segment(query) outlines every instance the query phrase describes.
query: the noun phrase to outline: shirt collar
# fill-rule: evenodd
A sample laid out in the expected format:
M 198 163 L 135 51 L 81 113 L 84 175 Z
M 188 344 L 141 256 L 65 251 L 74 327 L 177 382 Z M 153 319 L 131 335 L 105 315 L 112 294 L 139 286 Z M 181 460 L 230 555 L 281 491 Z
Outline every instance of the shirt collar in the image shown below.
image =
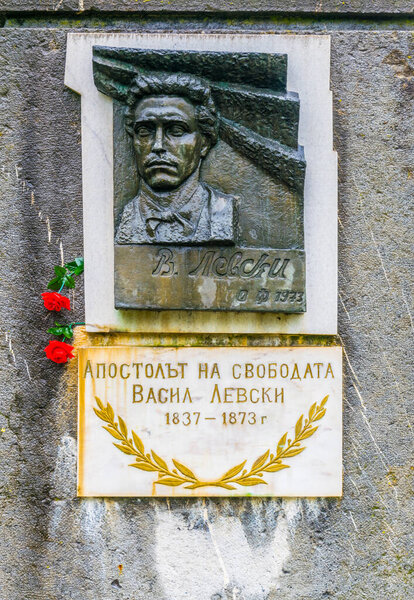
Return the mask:
M 162 223 L 171 225 L 179 228 L 184 236 L 191 236 L 196 230 L 207 196 L 204 189 L 199 180 L 199 168 L 176 190 L 162 194 L 158 194 L 147 185 L 143 180 L 141 184 L 138 196 L 139 200 L 139 209 L 143 220 L 146 226 L 147 232 L 151 237 L 155 237 L 157 228 Z M 165 201 L 168 197 L 169 202 L 167 206 Z

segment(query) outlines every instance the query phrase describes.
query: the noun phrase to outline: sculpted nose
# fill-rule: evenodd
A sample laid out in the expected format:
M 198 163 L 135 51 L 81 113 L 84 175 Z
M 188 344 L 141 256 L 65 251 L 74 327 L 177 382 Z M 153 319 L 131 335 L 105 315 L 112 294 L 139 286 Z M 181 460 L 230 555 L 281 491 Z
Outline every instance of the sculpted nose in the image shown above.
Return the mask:
M 156 152 L 160 152 L 165 150 L 164 143 L 164 133 L 162 127 L 157 127 L 153 143 L 152 150 Z

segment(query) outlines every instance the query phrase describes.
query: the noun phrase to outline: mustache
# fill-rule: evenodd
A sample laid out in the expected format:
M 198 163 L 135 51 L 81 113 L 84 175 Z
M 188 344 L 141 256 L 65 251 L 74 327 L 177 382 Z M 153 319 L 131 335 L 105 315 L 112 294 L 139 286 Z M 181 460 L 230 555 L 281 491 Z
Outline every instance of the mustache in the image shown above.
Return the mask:
M 146 159 L 144 163 L 144 167 L 161 166 L 170 166 L 177 167 L 178 163 L 174 157 L 167 154 L 162 156 L 163 157 L 157 156 L 150 156 Z

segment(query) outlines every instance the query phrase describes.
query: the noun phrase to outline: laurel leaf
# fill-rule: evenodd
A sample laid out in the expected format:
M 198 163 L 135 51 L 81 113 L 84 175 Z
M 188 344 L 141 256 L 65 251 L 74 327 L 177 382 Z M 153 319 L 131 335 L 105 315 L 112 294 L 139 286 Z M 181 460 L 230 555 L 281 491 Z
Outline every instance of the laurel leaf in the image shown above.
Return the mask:
M 104 410 L 104 407 L 100 399 L 96 396 L 95 395 L 95 399 L 99 408 L 102 410 Z
M 267 484 L 267 482 L 266 482 L 261 479 L 257 477 L 249 477 L 242 480 L 236 481 L 241 485 L 246 486 L 250 486 L 262 484 Z
M 258 469 L 259 468 L 265 463 L 270 451 L 271 450 L 268 450 L 254 462 L 252 466 L 252 470 Z
M 106 413 L 102 412 L 99 410 L 95 408 L 93 408 L 94 411 L 97 416 L 102 420 L 109 423 L 110 421 L 107 416 Z
M 106 412 L 111 421 L 115 420 L 114 419 L 114 412 L 111 405 L 108 403 L 106 408 Z
M 285 452 L 284 455 L 285 458 L 288 457 L 296 456 L 297 455 L 305 450 L 305 448 L 292 448 L 292 449 Z
M 127 447 L 123 446 L 119 444 L 114 443 L 112 444 L 124 453 L 128 455 L 133 455 L 135 454 L 134 451 Z
M 103 430 L 104 429 L 110 433 L 113 437 L 121 441 L 123 441 L 124 438 L 123 437 L 120 433 L 113 429 L 108 427 L 103 426 Z
M 320 408 L 324 407 L 328 400 L 329 396 L 328 394 L 321 402 L 320 406 L 318 407 Z
M 143 442 L 141 440 L 134 431 L 132 431 L 132 435 L 135 445 L 139 452 L 144 453 L 145 450 Z
M 316 407 L 317 403 L 316 402 L 310 407 L 309 412 L 309 419 L 312 419 L 316 411 Z
M 155 467 L 148 463 L 144 462 L 138 462 L 128 465 L 145 471 L 157 471 L 156 467 Z
M 214 484 L 225 489 L 231 490 L 236 489 L 236 487 L 227 483 L 221 482 Z
M 303 415 L 301 415 L 296 424 L 295 429 L 295 437 L 297 438 L 299 435 L 302 429 L 303 419 Z
M 160 457 L 152 450 L 151 449 L 151 453 L 153 458 L 157 465 L 163 469 L 164 470 L 168 471 L 168 466 L 164 460 Z
M 325 414 L 326 413 L 326 409 L 322 409 L 314 418 L 313 421 L 317 421 L 321 419 Z
M 270 465 L 265 468 L 264 471 L 269 472 L 275 472 L 286 468 L 290 468 L 290 466 L 289 465 L 277 464 L 272 464 L 274 465 Z
M 304 432 L 301 436 L 301 440 L 308 438 L 313 435 L 318 428 L 318 426 L 315 427 L 310 429 Z
M 172 458 L 172 461 L 178 470 L 184 475 L 193 479 L 197 479 L 193 472 L 187 467 L 176 460 Z
M 240 473 L 240 472 L 243 468 L 246 462 L 245 460 L 244 462 L 234 467 L 228 471 L 222 476 L 221 481 L 232 478 L 238 474 Z
M 181 480 L 179 480 L 172 477 L 165 477 L 167 478 L 160 479 L 155 482 L 156 484 L 160 484 L 170 486 L 178 486 L 182 484 L 184 482 Z
M 279 453 L 282 449 L 286 442 L 287 434 L 287 432 L 286 432 L 279 441 L 277 447 L 277 453 Z
M 119 427 L 122 434 L 126 437 L 128 436 L 128 432 L 127 427 L 122 417 L 118 416 Z

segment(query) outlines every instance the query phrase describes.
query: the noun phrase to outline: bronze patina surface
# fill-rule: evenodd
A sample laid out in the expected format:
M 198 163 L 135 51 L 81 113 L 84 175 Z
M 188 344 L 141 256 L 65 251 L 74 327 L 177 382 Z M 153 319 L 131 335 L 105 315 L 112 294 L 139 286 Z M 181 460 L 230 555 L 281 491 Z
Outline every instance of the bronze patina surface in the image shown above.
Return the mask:
M 100 91 L 114 98 L 114 175 L 115 307 L 121 309 L 245 310 L 294 313 L 306 311 L 305 264 L 303 225 L 303 197 L 305 165 L 303 150 L 298 144 L 299 98 L 286 90 L 287 56 L 278 54 L 181 51 L 94 47 L 94 81 Z
M 131 308 L 155 309 L 159 308 L 180 309 L 271 311 L 291 313 L 306 311 L 304 261 L 303 250 L 263 250 L 256 248 L 238 249 L 213 246 L 208 248 L 198 247 L 139 245 L 116 245 L 115 250 L 115 262 L 117 266 L 115 273 L 116 307 L 120 309 Z M 177 285 L 177 281 L 185 281 L 185 285 Z

